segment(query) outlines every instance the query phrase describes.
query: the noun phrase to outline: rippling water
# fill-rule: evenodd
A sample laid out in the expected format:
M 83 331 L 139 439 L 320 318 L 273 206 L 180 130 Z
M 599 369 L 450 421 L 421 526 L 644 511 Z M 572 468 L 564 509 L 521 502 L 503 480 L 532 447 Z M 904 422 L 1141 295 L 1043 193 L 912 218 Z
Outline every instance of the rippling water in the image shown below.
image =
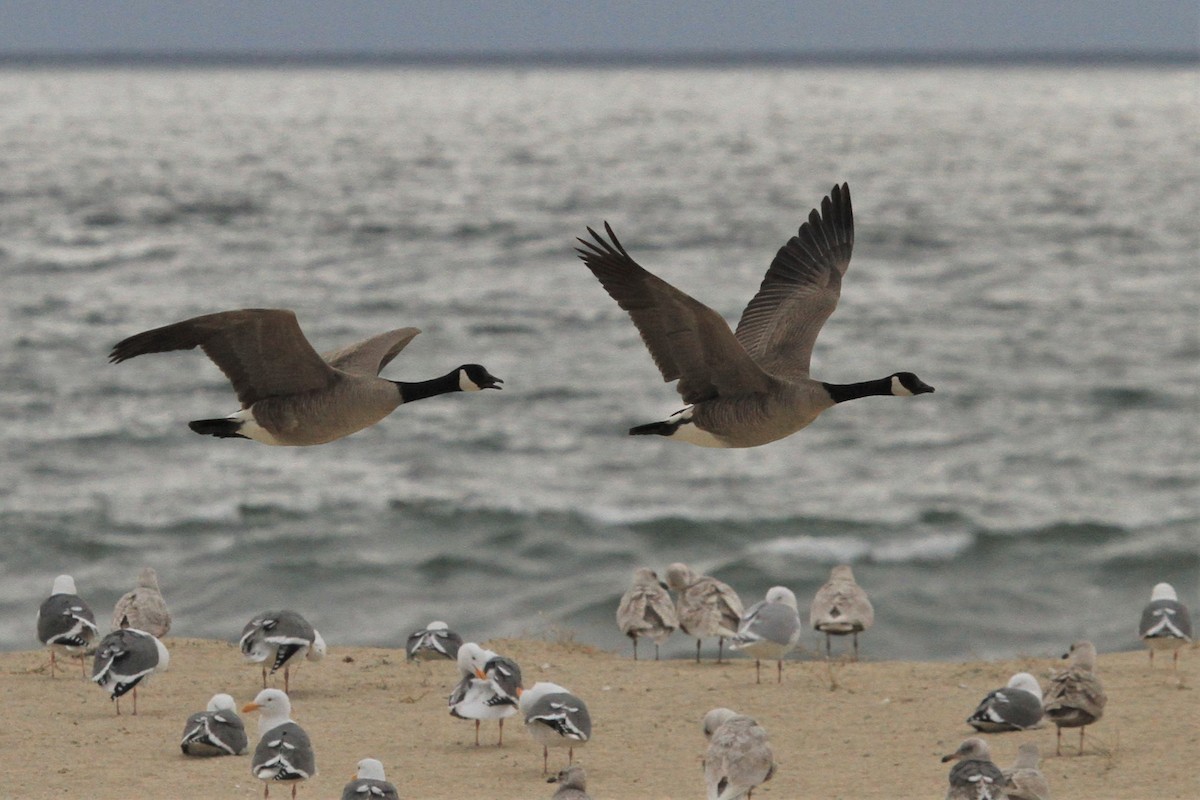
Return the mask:
M 1200 170 L 1194 69 L 864 68 L 826 69 L 248 69 L 0 71 L 0 443 L 0 520 L 6 541 L 0 571 L 0 648 L 35 647 L 32 616 L 56 573 L 69 571 L 102 616 L 145 563 L 156 565 L 180 634 L 233 638 L 254 611 L 286 604 L 308 614 L 331 643 L 392 643 L 437 616 L 475 639 L 569 628 L 579 639 L 619 648 L 612 612 L 634 566 L 683 560 L 730 581 L 750 602 L 781 582 L 807 601 L 835 562 L 850 561 L 877 605 L 877 626 L 863 642 L 868 657 L 949 658 L 1049 651 L 1082 634 L 1106 648 L 1133 646 L 1136 618 L 1155 581 L 1173 581 L 1185 602 L 1200 604 L 1200 469 L 1197 452 Z M 813 374 L 841 383 L 912 369 L 939 391 L 910 401 L 876 397 L 831 410 L 801 435 L 752 451 L 709 451 L 623 433 L 679 408 L 627 319 L 572 254 L 574 237 L 608 219 L 638 261 L 735 321 L 775 251 L 836 181 L 853 187 L 857 247 L 840 306 L 818 342 Z M 322 351 L 398 325 L 424 329 L 385 374 L 413 381 L 477 360 L 506 381 L 504 392 L 423 401 L 350 438 L 314 449 L 286 449 L 192 435 L 185 422 L 234 411 L 235 399 L 218 370 L 197 352 L 150 356 L 112 367 L 105 354 L 122 336 L 204 312 L 247 306 L 289 306 Z

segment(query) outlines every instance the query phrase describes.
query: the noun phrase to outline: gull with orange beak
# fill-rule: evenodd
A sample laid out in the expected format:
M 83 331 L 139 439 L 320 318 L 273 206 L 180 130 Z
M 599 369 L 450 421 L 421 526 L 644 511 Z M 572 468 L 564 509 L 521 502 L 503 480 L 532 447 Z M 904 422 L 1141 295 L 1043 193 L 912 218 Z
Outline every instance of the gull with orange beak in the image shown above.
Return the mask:
M 292 784 L 291 797 L 295 798 L 299 783 L 316 775 L 317 769 L 313 747 L 307 733 L 290 718 L 291 706 L 288 696 L 282 691 L 275 689 L 263 689 L 253 701 L 242 708 L 243 713 L 259 712 L 260 739 L 252 757 L 251 770 L 253 775 L 264 782 L 264 798 L 268 798 L 270 783 L 274 781 L 288 782 Z
M 502 746 L 502 732 L 503 720 L 517 713 L 517 690 L 521 682 L 520 668 L 512 660 L 485 649 L 473 642 L 467 642 L 459 648 L 457 658 L 461 679 L 448 699 L 450 714 L 460 719 L 471 719 L 475 721 L 475 745 L 479 747 L 479 731 L 480 721 L 486 719 L 497 719 L 500 725 L 500 735 L 497 746 Z
M 359 761 L 356 772 L 350 783 L 346 784 L 341 795 L 342 800 L 400 800 L 396 787 L 386 780 L 383 764 L 379 760 L 371 758 L 366 758 Z

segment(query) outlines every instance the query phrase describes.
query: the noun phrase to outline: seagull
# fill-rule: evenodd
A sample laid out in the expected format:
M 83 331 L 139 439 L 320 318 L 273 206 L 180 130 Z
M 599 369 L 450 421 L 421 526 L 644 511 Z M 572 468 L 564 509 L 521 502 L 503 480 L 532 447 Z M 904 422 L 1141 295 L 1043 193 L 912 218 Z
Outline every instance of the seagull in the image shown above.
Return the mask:
M 716 311 L 642 268 L 622 247 L 611 227 L 605 222 L 606 239 L 588 227 L 592 240 L 578 239 L 577 254 L 617 304 L 629 314 L 666 383 L 678 380 L 677 389 L 687 406 L 666 420 L 630 428 L 629 435 L 658 435 L 705 447 L 754 447 L 782 439 L 808 426 L 825 410 L 843 402 L 869 396 L 911 396 L 935 391 L 912 372 L 897 372 L 878 379 L 849 384 L 830 384 L 810 377 L 810 358 L 821 328 L 837 306 L 854 242 L 854 225 L 849 188 L 845 183 L 836 186 L 775 256 L 757 292 L 744 311 L 735 332 Z
M 592 800 L 586 791 L 586 774 L 584 768 L 579 765 L 569 765 L 546 780 L 550 783 L 558 783 L 558 788 L 550 800 Z
M 260 738 L 253 755 L 251 765 L 251 774 L 264 782 L 264 798 L 269 797 L 270 781 L 291 782 L 291 794 L 294 799 L 299 783 L 315 776 L 317 772 L 314 749 L 306 732 L 290 718 L 291 704 L 287 694 L 277 689 L 263 689 L 256 697 L 254 701 L 242 707 L 244 713 L 260 712 L 259 724 Z
M 475 745 L 479 747 L 479 731 L 481 719 L 495 719 L 499 721 L 500 731 L 498 746 L 502 745 L 503 720 L 516 714 L 518 709 L 516 698 L 521 681 L 520 671 L 515 662 L 483 648 L 473 642 L 467 642 L 458 649 L 457 661 L 461 678 L 448 699 L 449 713 L 456 718 L 475 720 Z M 495 681 L 486 670 L 490 665 Z
M 386 780 L 383 764 L 379 760 L 371 758 L 364 758 L 358 762 L 354 779 L 343 788 L 341 800 L 400 800 L 396 787 Z
M 1005 687 L 989 692 L 966 721 L 978 731 L 990 733 L 1030 729 L 1038 726 L 1043 717 L 1042 692 L 1037 679 L 1028 672 L 1019 672 L 1012 676 Z
M 782 681 L 782 661 L 795 647 L 799 640 L 802 628 L 794 592 L 782 586 L 775 586 L 768 590 L 764 600 L 755 604 L 743 615 L 737 633 L 732 639 L 732 648 L 755 658 L 756 672 L 756 683 L 761 683 L 760 659 L 777 660 L 777 683 Z
M 110 692 L 110 696 L 116 703 L 116 714 L 120 714 L 119 698 L 132 690 L 133 696 L 133 715 L 137 714 L 137 684 L 148 680 L 152 674 L 166 670 L 169 663 L 169 653 L 163 644 L 149 633 L 131 628 L 126 628 L 111 632 L 100 641 L 93 663 L 92 681 Z
M 450 629 L 444 621 L 431 621 L 424 629 L 416 631 L 409 635 L 406 642 L 406 659 L 410 661 L 418 660 L 422 661 L 442 659 L 455 660 L 459 649 L 463 643 L 461 636 Z
M 1150 602 L 1144 607 L 1138 630 L 1139 636 L 1149 648 L 1149 658 L 1152 666 L 1155 650 L 1171 650 L 1173 654 L 1173 669 L 1176 670 L 1180 649 L 1192 641 L 1192 625 L 1187 607 L 1179 602 L 1175 589 L 1168 583 L 1159 583 L 1153 588 Z
M 171 617 L 159 587 L 156 571 L 150 567 L 145 567 L 140 571 L 136 588 L 123 595 L 115 605 L 112 618 L 112 629 L 133 628 L 144 631 L 160 639 L 164 637 L 170 629 Z
M 478 364 L 465 364 L 440 377 L 420 382 L 390 381 L 377 375 L 420 331 L 414 327 L 392 330 L 327 354 L 318 354 L 302 332 L 294 312 L 286 309 L 244 309 L 203 315 L 131 336 L 114 345 L 108 360 L 115 364 L 143 354 L 199 348 L 220 368 L 234 388 L 242 408 L 223 419 L 195 420 L 188 424 L 195 433 L 223 438 L 248 438 L 267 445 L 292 446 L 317 445 L 340 439 L 379 422 L 402 404 L 450 392 L 500 388 L 501 381 Z
M 1038 767 L 1040 756 L 1038 745 L 1032 742 L 1024 742 L 1018 749 L 1017 759 L 1010 768 L 1002 770 L 1005 780 L 1004 788 L 1009 800 L 1051 800 L 1048 781 Z
M 85 654 L 99 633 L 92 610 L 84 600 L 77 595 L 76 585 L 72 576 L 63 574 L 56 577 L 52 585 L 51 594 L 40 606 L 37 619 L 37 633 L 39 641 L 50 650 L 50 676 L 54 678 L 56 665 L 56 654 L 61 653 L 65 656 L 79 657 L 84 677 L 86 677 Z
M 874 620 L 873 608 L 865 592 L 855 581 L 851 567 L 847 565 L 838 565 L 831 570 L 830 579 L 817 591 L 810 608 L 810 625 L 825 636 L 827 658 L 831 657 L 830 636 L 853 635 L 853 660 L 858 661 L 858 633 L 870 629 Z
M 271 675 L 282 667 L 284 671 L 285 693 L 289 691 L 290 664 L 302 657 L 309 661 L 317 662 L 325 657 L 326 645 L 322 637 L 305 618 L 294 610 L 265 611 L 255 616 L 244 628 L 238 644 L 247 662 L 262 663 L 263 688 L 266 688 L 268 667 L 269 662 Z
M 958 761 L 951 769 L 948 776 L 949 787 L 944 800 L 1005 800 L 1006 796 L 1004 789 L 1005 778 L 1001 771 L 992 761 L 987 743 L 980 738 L 969 738 L 964 740 L 955 752 L 942 757 L 942 762 Z
M 1082 755 L 1086 726 L 1095 723 L 1102 717 L 1107 697 L 1102 685 L 1094 673 L 1096 661 L 1096 649 L 1090 641 L 1080 641 L 1072 644 L 1063 658 L 1071 660 L 1067 669 L 1051 678 L 1051 683 L 1045 694 L 1043 705 L 1045 714 L 1056 726 L 1056 754 L 1061 756 L 1061 730 L 1065 727 L 1080 727 L 1080 739 L 1078 755 Z
M 735 800 L 743 797 L 750 798 L 753 789 L 772 778 L 776 767 L 766 731 L 753 719 L 727 708 L 713 708 L 703 717 L 703 729 L 709 744 L 703 761 L 708 800 Z
M 616 614 L 619 630 L 632 640 L 634 660 L 637 661 L 637 644 L 639 637 L 653 638 L 655 645 L 655 660 L 659 660 L 659 644 L 678 627 L 678 619 L 666 584 L 660 581 L 653 570 L 643 567 L 634 570 L 632 587 L 622 596 Z
M 681 630 L 697 639 L 696 662 L 700 661 L 701 640 L 706 637 L 720 637 L 717 663 L 721 663 L 724 640 L 736 636 L 744 608 L 735 591 L 727 584 L 713 577 L 696 575 L 686 564 L 676 562 L 668 566 L 666 573 L 666 581 L 669 587 L 677 593 L 676 610 Z
M 209 702 L 206 711 L 193 714 L 186 721 L 180 745 L 182 754 L 190 756 L 244 755 L 248 748 L 248 741 L 243 722 L 236 714 L 236 703 L 229 694 L 220 693 L 213 696 Z
M 576 746 L 583 746 L 590 740 L 592 729 L 590 714 L 584 701 L 561 686 L 550 682 L 537 682 L 528 689 L 520 690 L 520 709 L 524 715 L 526 728 L 537 742 L 543 745 L 543 775 L 548 772 L 548 747 L 568 747 L 568 764 L 573 763 L 573 751 Z

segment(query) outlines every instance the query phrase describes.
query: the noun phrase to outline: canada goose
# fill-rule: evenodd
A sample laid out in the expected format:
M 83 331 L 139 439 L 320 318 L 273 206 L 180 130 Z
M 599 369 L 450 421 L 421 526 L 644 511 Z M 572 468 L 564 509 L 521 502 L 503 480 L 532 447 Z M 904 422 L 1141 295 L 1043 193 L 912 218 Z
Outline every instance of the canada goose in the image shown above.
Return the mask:
M 188 426 L 197 433 L 222 438 L 246 438 L 270 445 L 302 446 L 323 444 L 349 435 L 382 420 L 402 404 L 450 392 L 498 388 L 502 381 L 477 364 L 465 364 L 440 377 L 420 382 L 390 381 L 377 375 L 420 331 L 411 327 L 389 331 L 329 353 L 318 355 L 304 335 L 293 311 L 282 309 L 245 309 L 207 314 L 130 336 L 114 346 L 108 360 L 116 364 L 142 354 L 189 349 L 199 346 L 230 380 L 241 404 L 241 409 L 225 418 L 191 421 Z
M 642 268 L 627 253 L 606 221 L 609 242 L 588 227 L 594 242 L 581 239 L 577 253 L 614 300 L 630 315 L 666 382 L 678 380 L 677 389 L 688 406 L 665 420 L 631 428 L 630 435 L 660 435 L 707 447 L 754 447 L 787 437 L 812 423 L 822 411 L 840 402 L 875 395 L 911 396 L 935 391 L 910 371 L 860 383 L 835 384 L 818 381 L 808 376 L 813 346 L 821 328 L 836 306 L 853 245 L 853 218 L 848 185 L 835 186 L 794 236 L 778 251 L 758 291 L 744 311 L 735 333 L 717 312 Z

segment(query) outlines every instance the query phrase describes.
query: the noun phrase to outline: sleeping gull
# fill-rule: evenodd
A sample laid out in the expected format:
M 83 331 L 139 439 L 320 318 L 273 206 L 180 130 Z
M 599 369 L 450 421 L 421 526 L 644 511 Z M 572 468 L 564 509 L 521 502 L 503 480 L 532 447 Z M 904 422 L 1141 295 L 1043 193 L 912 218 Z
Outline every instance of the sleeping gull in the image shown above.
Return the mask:
M 290 718 L 291 704 L 287 694 L 277 689 L 263 689 L 256 697 L 254 701 L 243 706 L 243 713 L 260 712 L 259 726 L 260 738 L 252 758 L 251 769 L 253 775 L 264 782 L 264 798 L 269 797 L 270 781 L 292 782 L 292 797 L 295 798 L 298 784 L 317 774 L 314 750 L 306 732 Z
M 137 685 L 157 672 L 165 671 L 169 663 L 169 652 L 158 639 L 146 632 L 130 628 L 112 631 L 100 641 L 93 663 L 92 680 L 110 692 L 111 697 L 116 703 L 116 713 L 120 714 L 119 698 L 131 690 L 133 695 L 133 715 L 137 715 Z
M 760 659 L 777 660 L 777 683 L 782 681 L 782 660 L 796 647 L 802 628 L 794 592 L 782 586 L 775 586 L 768 590 L 764 600 L 753 605 L 742 618 L 736 635 L 732 640 L 732 648 L 744 652 L 755 659 L 756 671 L 756 683 L 761 683 Z
M 1009 800 L 1050 800 L 1050 793 L 1047 780 L 1038 767 L 1040 756 L 1038 745 L 1032 742 L 1027 742 L 1020 745 L 1017 758 L 1012 766 L 1001 771 L 1005 778 L 1004 788 Z
M 503 719 L 517 714 L 517 689 L 521 681 L 520 671 L 514 662 L 480 646 L 473 642 L 467 642 L 458 649 L 457 661 L 461 678 L 448 699 L 449 713 L 456 718 L 475 720 L 475 745 L 479 747 L 479 730 L 481 720 L 494 719 L 499 720 L 500 732 L 498 746 L 502 744 Z M 496 681 L 488 677 L 486 670 L 491 665 Z
M 739 597 L 731 587 L 718 579 L 708 576 L 698 576 L 684 563 L 673 563 L 666 569 L 666 581 L 669 587 L 677 593 L 676 608 L 680 629 L 697 640 L 696 649 L 696 662 L 700 661 L 701 640 L 707 637 L 718 637 L 719 644 L 717 663 L 721 663 L 724 640 L 736 635 L 744 609 Z
M 1159 583 L 1153 588 L 1150 602 L 1143 610 L 1138 630 L 1139 637 L 1145 642 L 1149 649 L 1149 658 L 1152 666 L 1155 650 L 1173 650 L 1173 669 L 1177 669 L 1177 664 L 1180 648 L 1192 641 L 1192 626 L 1188 610 L 1178 599 L 1174 588 L 1168 583 Z
M 586 774 L 584 768 L 579 765 L 569 765 L 546 780 L 550 783 L 557 783 L 558 787 L 550 800 L 592 800 L 586 791 Z
M 166 635 L 171 626 L 171 617 L 159 587 L 156 571 L 150 567 L 144 567 L 139 574 L 137 586 L 122 596 L 115 605 L 112 618 L 112 629 L 132 628 L 146 632 L 160 639 Z
M 543 745 L 543 775 L 548 771 L 548 747 L 569 747 L 569 764 L 573 762 L 573 751 L 576 746 L 582 746 L 590 740 L 592 729 L 590 714 L 586 705 L 581 699 L 561 686 L 547 682 L 538 682 L 529 688 L 520 690 L 520 709 L 523 713 L 526 727 L 537 742 Z
M 816 630 L 825 633 L 826 652 L 827 658 L 831 657 L 831 635 L 853 635 L 853 660 L 858 661 L 858 633 L 870 628 L 874 620 L 873 608 L 865 592 L 855 581 L 851 567 L 847 565 L 838 565 L 831 570 L 830 579 L 817 591 L 810 608 L 810 625 Z
M 1063 658 L 1070 658 L 1071 662 L 1067 669 L 1052 677 L 1043 704 L 1045 714 L 1056 726 L 1056 754 L 1061 756 L 1061 728 L 1066 727 L 1080 727 L 1080 739 L 1078 756 L 1083 754 L 1085 728 L 1102 717 L 1107 697 L 1100 681 L 1095 675 L 1096 651 L 1090 640 L 1073 643 Z
M 400 800 L 396 787 L 386 780 L 383 764 L 379 760 L 371 758 L 364 758 L 358 762 L 357 768 L 354 779 L 344 787 L 341 797 L 342 800 Z
M 703 730 L 709 742 L 703 762 L 708 800 L 732 800 L 743 797 L 749 798 L 754 788 L 771 779 L 776 768 L 766 731 L 753 719 L 726 708 L 714 708 L 703 717 Z
M 616 614 L 619 630 L 632 640 L 634 661 L 638 660 L 637 647 L 639 637 L 649 637 L 655 642 L 655 660 L 659 660 L 659 644 L 679 626 L 676 612 L 665 583 L 661 582 L 653 570 L 644 567 L 635 569 L 632 586 L 621 598 Z
M 420 660 L 420 661 L 441 659 L 456 660 L 459 648 L 463 643 L 461 636 L 450 629 L 445 621 L 432 621 L 423 629 L 409 635 L 406 642 L 406 659 L 410 661 Z
M 310 661 L 320 661 L 326 653 L 326 646 L 322 637 L 305 618 L 293 610 L 266 611 L 255 616 L 244 628 L 239 643 L 240 649 L 248 662 L 262 663 L 263 689 L 266 687 L 269 662 L 271 675 L 282 667 L 284 671 L 284 693 L 288 692 L 290 687 L 290 664 L 302 657 Z
M 942 762 L 957 761 L 948 774 L 949 787 L 944 800 L 1005 800 L 1006 796 L 1003 786 L 1005 779 L 1001 771 L 992 761 L 987 743 L 980 738 L 969 738 L 964 740 L 956 751 L 943 757 Z
M 1013 675 L 1004 688 L 989 692 L 966 721 L 978 731 L 991 733 L 1029 729 L 1038 725 L 1043 718 L 1042 693 L 1038 680 L 1028 672 L 1021 672 Z
M 58 575 L 53 583 L 50 596 L 40 605 L 37 620 L 37 633 L 39 641 L 50 650 L 50 676 L 55 677 L 56 653 L 79 658 L 84 677 L 86 677 L 85 655 L 90 645 L 99 634 L 94 615 L 86 602 L 79 597 L 72 575 Z
M 243 722 L 236 714 L 236 705 L 231 695 L 220 693 L 213 696 L 209 702 L 206 711 L 193 714 L 186 721 L 180 745 L 182 754 L 190 756 L 244 755 L 248 748 L 248 741 Z

